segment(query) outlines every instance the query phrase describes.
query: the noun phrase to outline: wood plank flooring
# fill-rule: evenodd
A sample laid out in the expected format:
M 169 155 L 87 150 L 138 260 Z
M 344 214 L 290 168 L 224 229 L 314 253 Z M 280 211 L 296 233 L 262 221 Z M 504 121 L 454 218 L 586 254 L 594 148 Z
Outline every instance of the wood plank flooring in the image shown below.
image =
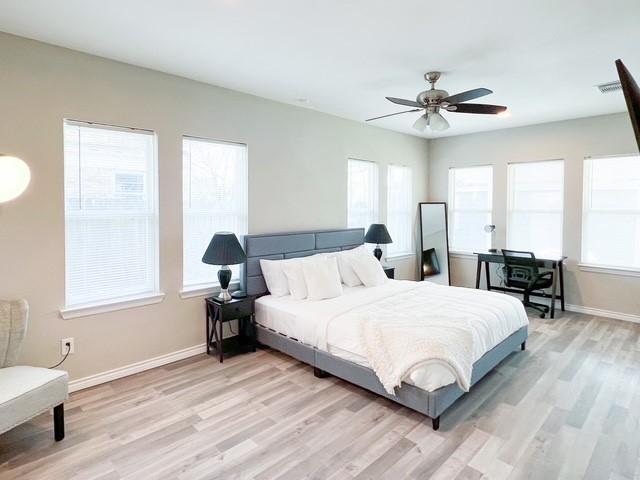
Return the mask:
M 526 352 L 515 353 L 442 416 L 440 431 L 434 432 L 429 419 L 333 377 L 317 380 L 311 368 L 272 350 L 236 356 L 221 364 L 214 358 L 203 355 L 72 394 L 67 406 L 67 437 L 60 444 L 53 441 L 51 415 L 43 415 L 0 436 L 0 479 L 7 479 L 289 479 L 520 479 L 640 479 L 640 325 L 566 312 L 554 320 L 533 318 Z

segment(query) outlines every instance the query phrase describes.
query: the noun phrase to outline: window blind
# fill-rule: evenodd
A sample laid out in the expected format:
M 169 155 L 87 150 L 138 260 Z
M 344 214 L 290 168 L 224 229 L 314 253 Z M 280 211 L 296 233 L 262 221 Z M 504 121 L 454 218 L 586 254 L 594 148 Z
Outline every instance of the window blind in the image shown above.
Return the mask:
M 414 214 L 414 208 L 412 195 L 412 172 L 410 168 L 405 166 L 389 165 L 387 175 L 387 226 L 393 242 L 387 246 L 387 255 L 390 256 L 412 253 L 412 229 Z
M 584 160 L 584 169 L 582 245 L 581 262 L 597 266 L 623 268 L 636 270 L 640 269 L 640 156 L 625 156 L 593 158 Z
M 449 228 L 450 248 L 455 251 L 470 252 L 477 250 L 485 250 L 491 248 L 491 235 L 485 232 L 484 226 L 492 224 L 492 205 L 493 171 L 492 166 L 480 166 L 476 167 L 452 168 L 449 171 L 449 189 L 448 193 L 449 213 Z
M 107 302 L 158 291 L 158 219 L 157 208 L 155 134 L 150 132 L 66 121 L 64 125 L 65 234 L 65 294 L 67 307 L 95 303 Z
M 219 267 L 202 263 L 202 257 L 214 233 L 220 231 L 232 231 L 239 237 L 247 234 L 248 204 L 248 196 L 247 145 L 186 137 L 183 140 L 183 283 L 185 288 L 203 288 L 218 284 L 217 275 Z M 239 266 L 232 266 L 232 280 L 239 280 Z
M 378 223 L 378 165 L 373 162 L 362 160 L 348 159 L 348 191 L 347 224 L 349 228 L 363 227 L 365 230 L 373 223 Z
M 562 160 L 519 163 L 508 164 L 508 201 L 507 224 L 507 248 L 534 252 L 537 256 L 558 255 L 562 253 L 563 232 L 564 164 Z

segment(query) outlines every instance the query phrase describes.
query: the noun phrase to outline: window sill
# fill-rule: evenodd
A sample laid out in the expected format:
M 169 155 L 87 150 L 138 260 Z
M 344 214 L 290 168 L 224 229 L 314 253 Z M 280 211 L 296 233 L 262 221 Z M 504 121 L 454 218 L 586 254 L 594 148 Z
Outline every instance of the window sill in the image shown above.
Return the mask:
M 615 275 L 623 276 L 640 277 L 640 269 L 635 269 L 615 267 L 599 266 L 598 265 L 579 263 L 578 268 L 582 271 Z
M 165 293 L 152 293 L 141 295 L 128 297 L 107 301 L 68 307 L 60 310 L 60 315 L 64 320 L 100 314 L 110 312 L 160 303 L 165 297 Z
M 412 258 L 416 256 L 416 252 L 408 252 L 404 253 L 400 253 L 392 255 L 385 256 L 385 261 L 398 261 L 400 260 Z
M 192 298 L 210 296 L 220 292 L 220 286 L 216 282 L 216 284 L 193 286 L 188 287 L 184 287 L 179 293 L 181 299 L 188 299 Z M 239 281 L 232 281 L 229 286 L 229 290 L 233 291 L 239 288 Z
M 455 258 L 468 259 L 472 259 L 474 260 L 478 257 L 473 252 L 469 251 L 450 251 L 450 256 Z

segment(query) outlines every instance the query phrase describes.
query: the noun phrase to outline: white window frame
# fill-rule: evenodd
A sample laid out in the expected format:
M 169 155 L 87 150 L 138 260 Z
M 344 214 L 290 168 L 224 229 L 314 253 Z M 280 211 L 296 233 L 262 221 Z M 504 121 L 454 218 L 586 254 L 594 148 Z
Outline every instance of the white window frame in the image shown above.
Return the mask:
M 583 182 L 581 240 L 580 262 L 577 264 L 580 270 L 589 272 L 636 277 L 640 277 L 640 268 L 615 265 L 589 263 L 584 261 L 584 256 L 586 239 L 585 234 L 586 217 L 590 213 L 598 212 L 603 213 L 635 215 L 640 215 L 640 209 L 630 210 L 618 209 L 597 210 L 589 208 L 590 202 L 592 171 L 592 161 L 605 160 L 612 160 L 620 158 L 636 157 L 640 161 L 637 153 L 626 154 L 591 156 L 583 158 Z
M 474 253 L 472 250 L 455 249 L 454 242 L 453 228 L 454 224 L 453 219 L 456 212 L 489 213 L 489 220 L 490 224 L 494 224 L 493 214 L 494 164 L 485 164 L 483 165 L 476 165 L 456 167 L 450 167 L 448 173 L 448 202 L 447 207 L 448 217 L 448 239 L 450 243 L 450 254 L 459 255 L 470 255 Z M 457 208 L 455 204 L 455 193 L 454 189 L 455 181 L 455 170 L 480 169 L 487 168 L 491 170 L 491 182 L 489 186 L 489 197 L 490 209 L 483 209 Z M 487 245 L 483 247 L 478 246 L 477 250 L 488 249 L 492 247 L 493 235 L 486 233 L 488 240 Z
M 352 228 L 363 227 L 366 231 L 371 223 L 379 223 L 380 219 L 379 198 L 380 183 L 379 182 L 379 166 L 377 162 L 350 157 L 347 160 L 347 228 Z M 374 168 L 374 185 L 372 186 L 373 190 L 373 210 L 370 211 L 370 217 L 372 221 L 370 221 L 369 225 L 357 225 L 351 222 L 349 206 L 350 206 L 351 187 L 350 183 L 349 166 L 350 162 L 361 162 L 369 164 Z
M 65 205 L 65 306 L 59 312 L 62 319 L 70 319 L 160 303 L 166 295 L 160 291 L 159 258 L 159 203 L 158 180 L 158 149 L 157 134 L 152 130 L 130 127 L 119 126 L 71 119 L 63 119 L 63 132 L 66 125 L 135 133 L 150 135 L 153 139 L 153 160 L 149 174 L 151 180 L 148 187 L 154 190 L 149 194 L 153 204 L 153 229 L 154 283 L 152 290 L 122 297 L 102 299 L 79 304 L 70 304 L 67 297 L 68 271 L 66 262 L 68 246 L 66 239 L 66 222 L 67 214 Z
M 391 191 L 389 181 L 391 170 L 395 168 L 402 169 L 408 171 L 409 181 L 406 188 L 408 192 L 407 200 L 407 204 L 405 205 L 406 211 L 398 212 L 405 217 L 406 224 L 403 228 L 407 229 L 409 244 L 404 250 L 393 251 L 393 247 L 394 243 L 386 246 L 386 254 L 385 258 L 390 259 L 408 256 L 414 254 L 414 242 L 413 227 L 415 214 L 413 211 L 413 171 L 410 166 L 402 165 L 387 164 L 387 225 L 390 226 L 390 217 L 393 213 L 390 207 L 391 203 Z M 389 231 L 392 241 L 394 238 L 394 233 L 389 227 Z
M 514 213 L 524 212 L 529 213 L 560 213 L 561 217 L 560 245 L 561 251 L 551 254 L 560 257 L 563 253 L 564 231 L 564 206 L 565 184 L 564 180 L 565 176 L 565 164 L 564 159 L 550 159 L 548 160 L 538 160 L 522 162 L 511 162 L 507 164 L 507 208 L 506 231 L 506 241 L 507 249 L 520 249 L 515 246 L 510 244 L 510 238 L 511 218 Z M 549 162 L 562 162 L 563 171 L 562 184 L 562 204 L 559 210 L 516 210 L 513 206 L 514 201 L 513 178 L 513 172 L 512 168 L 521 165 L 541 164 Z M 533 253 L 537 255 L 536 251 Z
M 184 220 L 186 212 L 185 197 L 184 199 L 185 192 L 183 190 L 182 201 L 183 234 L 182 255 L 182 287 L 179 293 L 181 298 L 185 299 L 213 294 L 219 291 L 220 285 L 216 275 L 212 275 L 212 282 L 193 284 L 187 284 L 185 281 L 185 263 L 184 237 L 185 233 L 184 226 Z M 244 202 L 244 212 L 239 213 L 242 218 L 242 231 L 234 232 L 240 241 L 242 236 L 248 234 L 248 167 L 249 149 L 246 143 L 200 137 L 191 135 L 183 135 L 182 140 L 182 147 L 186 140 L 206 143 L 228 145 L 243 147 L 245 152 L 244 161 L 245 163 L 244 167 L 247 173 L 247 177 L 245 181 Z M 230 283 L 230 288 L 237 288 L 241 282 L 239 278 L 233 277 Z M 184 167 L 185 157 L 182 160 L 182 174 L 181 178 L 184 186 Z

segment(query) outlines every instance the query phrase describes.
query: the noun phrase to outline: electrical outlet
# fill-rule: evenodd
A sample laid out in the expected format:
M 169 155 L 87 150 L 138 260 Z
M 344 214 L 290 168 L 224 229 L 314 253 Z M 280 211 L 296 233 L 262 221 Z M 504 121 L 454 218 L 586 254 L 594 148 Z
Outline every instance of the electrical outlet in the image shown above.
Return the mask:
M 61 355 L 66 355 L 68 351 L 69 353 L 70 354 L 74 354 L 75 350 L 74 342 L 74 338 L 70 336 L 70 338 L 61 339 L 60 342 Z M 67 347 L 67 342 L 69 345 L 69 347 Z

